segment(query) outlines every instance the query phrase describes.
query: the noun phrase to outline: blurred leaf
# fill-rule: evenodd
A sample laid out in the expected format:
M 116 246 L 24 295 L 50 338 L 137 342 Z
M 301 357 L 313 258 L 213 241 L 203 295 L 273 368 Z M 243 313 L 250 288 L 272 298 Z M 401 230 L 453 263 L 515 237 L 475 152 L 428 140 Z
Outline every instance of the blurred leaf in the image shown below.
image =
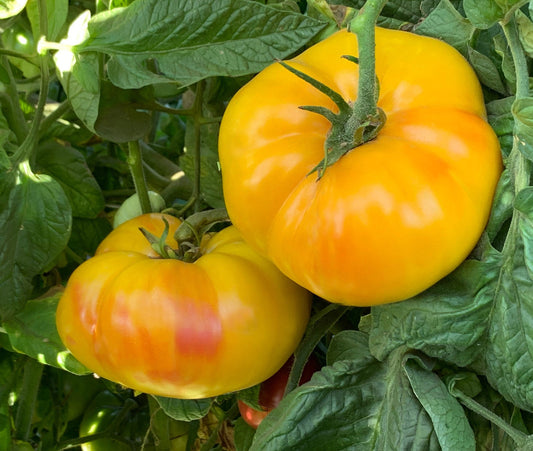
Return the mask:
M 476 28 L 487 29 L 496 23 L 496 22 L 504 17 L 504 12 L 494 0 L 464 0 L 463 5 L 467 17 Z
M 481 83 L 486 86 L 501 94 L 506 94 L 506 88 L 501 78 L 501 76 L 497 66 L 489 57 L 469 46 L 467 48 L 467 56 L 470 63 L 473 67 Z
M 522 44 L 524 51 L 530 58 L 533 57 L 533 23 L 528 16 L 519 10 L 516 15 L 516 19 L 518 26 L 520 40 Z
M 154 396 L 158 403 L 168 416 L 176 420 L 183 421 L 190 421 L 199 419 L 204 417 L 209 411 L 213 402 L 212 398 L 193 400 L 187 400 L 170 398 L 158 396 Z
M 10 343 L 15 350 L 34 358 L 42 363 L 60 368 L 76 374 L 87 374 L 91 372 L 87 369 L 72 356 L 62 343 L 57 331 L 55 319 L 55 313 L 62 290 L 51 292 L 45 297 L 29 301 L 25 306 L 23 310 L 7 321 L 3 325 L 9 337 Z
M 222 190 L 222 177 L 218 163 L 218 159 L 216 155 L 211 152 L 206 155 L 202 155 L 200 164 L 201 168 L 200 181 L 201 197 L 207 204 L 214 208 L 224 208 L 225 205 Z M 194 157 L 189 153 L 182 156 L 179 161 L 182 168 L 185 173 L 190 179 L 194 179 Z
M 234 439 L 236 451 L 248 451 L 252 444 L 255 433 L 255 429 L 248 425 L 242 418 L 238 418 L 235 422 L 234 433 Z
M 0 0 L 0 19 L 5 19 L 16 15 L 22 11 L 26 5 L 27 0 Z
M 418 34 L 434 37 L 443 40 L 465 54 L 467 51 L 467 46 L 473 36 L 475 29 L 470 22 L 460 15 L 449 0 L 442 0 L 421 23 L 415 26 L 414 31 Z
M 490 240 L 494 240 L 504 224 L 513 216 L 514 188 L 510 171 L 507 168 L 502 174 L 499 181 L 494 198 L 494 203 L 489 220 L 486 228 L 486 232 Z
M 50 41 L 54 41 L 58 39 L 67 19 L 69 6 L 68 0 L 46 0 L 46 5 L 48 32 L 46 38 Z M 38 3 L 39 0 L 28 0 L 26 11 L 31 24 L 34 38 L 37 41 L 41 35 L 40 28 L 40 19 Z
M 67 37 L 60 42 L 64 47 L 53 55 L 59 79 L 66 93 L 75 113 L 88 129 L 94 132 L 94 125 L 98 116 L 98 110 L 100 98 L 100 72 L 99 56 L 94 52 L 87 52 L 81 55 L 75 54 L 70 47 L 83 41 L 87 34 L 87 25 L 90 19 L 90 11 L 85 11 L 70 25 Z
M 517 144 L 519 149 L 526 158 L 533 161 L 533 97 L 524 98 L 516 99 L 512 106 L 511 110 L 515 120 L 516 133 L 518 140 Z
M 46 173 L 54 178 L 60 184 L 69 200 L 72 210 L 73 216 L 85 218 L 94 218 L 103 210 L 105 201 L 101 190 L 88 167 L 85 159 L 81 153 L 72 147 L 62 145 L 56 142 L 50 141 L 39 146 L 36 158 L 36 165 L 39 170 Z
M 72 231 L 68 245 L 76 254 L 82 258 L 93 256 L 96 249 L 100 242 L 111 232 L 112 228 L 111 224 L 105 217 L 99 217 L 92 219 L 73 217 Z

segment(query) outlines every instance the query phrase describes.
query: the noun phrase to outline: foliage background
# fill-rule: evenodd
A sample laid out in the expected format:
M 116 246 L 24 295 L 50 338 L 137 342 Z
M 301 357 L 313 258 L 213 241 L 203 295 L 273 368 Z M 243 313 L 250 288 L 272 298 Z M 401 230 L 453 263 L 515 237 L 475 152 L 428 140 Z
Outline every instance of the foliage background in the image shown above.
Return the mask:
M 72 270 L 91 255 L 112 227 L 112 217 L 128 196 L 149 189 L 162 195 L 168 212 L 181 216 L 224 206 L 217 154 L 217 128 L 227 102 L 248 79 L 275 60 L 289 57 L 343 26 L 365 3 L 357 0 L 318 1 L 188 0 L 1 0 L 0 5 L 0 231 L 0 449 L 65 449 L 81 445 L 80 426 L 98 392 L 114 393 L 113 419 L 95 438 L 110 437 L 128 449 L 377 450 L 401 449 L 494 450 L 533 449 L 533 190 L 530 183 L 533 156 L 532 105 L 529 74 L 533 52 L 532 2 L 512 0 L 390 0 L 382 11 L 379 25 L 443 39 L 461 52 L 475 70 L 483 86 L 489 121 L 500 139 L 505 166 L 487 229 L 474 252 L 455 272 L 425 292 L 405 302 L 368 309 L 346 309 L 315 299 L 313 319 L 297 354 L 288 396 L 255 432 L 238 417 L 236 398 L 257 402 L 257 388 L 212 399 L 188 401 L 150 397 L 91 376 L 64 348 L 55 329 L 55 309 L 62 287 Z M 309 383 L 293 390 L 297 374 L 311 351 L 326 365 Z

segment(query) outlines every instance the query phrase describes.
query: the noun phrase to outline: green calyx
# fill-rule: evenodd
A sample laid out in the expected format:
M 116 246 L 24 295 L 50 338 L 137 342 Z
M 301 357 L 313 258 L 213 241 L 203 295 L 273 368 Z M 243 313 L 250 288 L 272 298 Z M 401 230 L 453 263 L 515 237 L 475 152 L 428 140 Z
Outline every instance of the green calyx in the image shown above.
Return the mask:
M 154 235 L 143 228 L 139 228 L 141 232 L 150 243 L 155 252 L 162 258 L 171 258 L 190 263 L 194 262 L 202 255 L 200 248 L 203 236 L 216 224 L 229 222 L 229 218 L 225 209 L 213 209 L 195 213 L 182 222 L 173 237 L 178 244 L 177 250 L 165 243 L 169 232 L 169 225 L 167 220 L 162 218 L 165 225 L 165 229 L 160 237 Z
M 378 17 L 387 0 L 367 0 L 356 16 L 349 23 L 349 31 L 355 33 L 357 37 L 359 52 L 358 57 L 350 56 L 343 57 L 359 66 L 358 96 L 353 105 L 346 102 L 342 96 L 329 87 L 308 75 L 285 63 L 281 62 L 284 67 L 329 97 L 335 104 L 339 111 L 335 113 L 327 108 L 318 106 L 300 106 L 304 110 L 323 115 L 332 125 L 325 142 L 324 158 L 310 173 L 317 172 L 319 180 L 328 167 L 337 162 L 340 158 L 353 149 L 375 138 L 385 123 L 386 119 L 385 113 L 377 105 L 379 87 L 375 71 L 375 28 Z
M 326 107 L 316 106 L 300 106 L 301 109 L 322 115 L 331 123 L 331 128 L 326 139 L 324 149 L 325 156 L 320 162 L 310 173 L 317 172 L 319 180 L 323 175 L 326 169 L 337 162 L 340 158 L 353 149 L 375 138 L 383 126 L 386 120 L 385 112 L 376 106 L 370 112 L 362 111 L 357 107 L 357 103 L 351 105 L 338 93 L 319 81 L 284 62 L 279 62 L 282 66 L 328 96 L 335 104 L 339 110 L 337 114 Z M 375 79 L 374 94 L 374 106 L 377 99 L 378 87 Z M 358 59 L 352 56 L 344 56 L 350 61 L 358 64 Z

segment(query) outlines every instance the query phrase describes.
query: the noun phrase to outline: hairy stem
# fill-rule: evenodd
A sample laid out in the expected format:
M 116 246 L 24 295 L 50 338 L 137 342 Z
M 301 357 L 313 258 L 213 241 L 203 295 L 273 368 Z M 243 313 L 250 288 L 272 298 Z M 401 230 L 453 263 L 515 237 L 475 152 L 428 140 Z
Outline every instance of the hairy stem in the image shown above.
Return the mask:
M 512 55 L 515 68 L 516 78 L 516 100 L 522 99 L 529 96 L 529 75 L 527 61 L 520 41 L 515 14 L 508 19 L 500 24 L 506 37 Z M 515 195 L 529 185 L 529 180 L 531 168 L 531 163 L 520 150 L 521 143 L 515 126 L 513 145 L 508 161 L 508 167 L 512 175 Z M 514 250 L 516 246 L 516 237 L 518 236 L 519 218 L 519 214 L 514 214 L 512 218 L 508 235 L 501 253 L 510 257 L 514 254 Z
M 362 123 L 370 116 L 374 116 L 377 111 L 377 106 L 375 60 L 375 27 L 377 19 L 388 0 L 368 0 L 355 18 L 349 24 L 349 30 L 357 35 L 359 53 L 358 57 L 359 69 L 358 96 L 354 104 L 355 119 Z
M 22 383 L 22 387 L 19 394 L 18 401 L 18 405 L 15 420 L 15 438 L 25 441 L 29 440 L 34 409 L 43 371 L 43 365 L 32 358 L 27 358 L 24 368 Z
M 144 174 L 141 150 L 138 141 L 130 141 L 128 144 L 128 156 L 127 160 L 133 180 L 136 192 L 138 195 L 142 213 L 144 214 L 152 212 L 152 209 L 148 193 L 148 191 Z

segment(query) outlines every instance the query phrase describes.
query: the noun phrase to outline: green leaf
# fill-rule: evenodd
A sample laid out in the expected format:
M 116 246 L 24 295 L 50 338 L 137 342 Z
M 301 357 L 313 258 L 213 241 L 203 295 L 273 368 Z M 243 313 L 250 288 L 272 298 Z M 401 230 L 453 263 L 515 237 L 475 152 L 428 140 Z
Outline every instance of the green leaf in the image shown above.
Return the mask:
M 107 82 L 101 84 L 101 101 L 99 107 L 98 117 L 94 125 L 96 133 L 104 139 L 117 143 L 123 143 L 140 140 L 148 135 L 152 126 L 152 117 L 147 113 L 139 110 L 144 106 L 144 93 L 140 90 L 124 90 L 116 87 Z
M 41 171 L 51 176 L 60 184 L 69 200 L 72 210 L 73 216 L 85 218 L 95 218 L 104 208 L 105 201 L 101 190 L 98 184 L 87 165 L 85 158 L 80 152 L 69 146 L 65 146 L 53 141 L 49 141 L 39 146 L 36 157 L 36 167 Z
M 467 260 L 454 272 L 429 289 L 414 298 L 401 302 L 372 308 L 372 328 L 370 334 L 370 348 L 373 355 L 382 360 L 397 347 L 404 346 L 421 350 L 429 355 L 460 366 L 468 366 L 478 359 L 483 350 L 480 344 L 484 339 L 489 322 L 493 298 L 490 283 L 497 277 L 498 269 L 492 262 L 481 262 L 473 260 Z
M 518 27 L 520 40 L 524 51 L 530 58 L 533 57 L 533 23 L 528 16 L 519 10 L 516 15 L 516 19 Z
M 87 374 L 91 372 L 87 369 L 72 356 L 62 343 L 57 331 L 55 319 L 55 314 L 62 291 L 49 292 L 45 297 L 29 301 L 22 310 L 3 324 L 12 346 L 16 351 L 34 358 L 42 363 L 60 368 L 76 374 Z
M 518 147 L 524 156 L 530 160 L 533 160 L 533 97 L 529 97 L 527 98 L 520 98 L 515 100 L 512 106 L 512 113 L 515 119 L 516 134 L 518 138 Z
M 443 40 L 465 54 L 467 51 L 467 46 L 473 36 L 475 29 L 470 22 L 460 15 L 449 0 L 441 0 L 437 7 L 418 25 L 413 30 L 418 34 L 434 37 Z
M 395 352 L 383 363 L 369 358 L 368 350 L 362 355 L 353 355 L 354 359 L 340 360 L 314 374 L 310 381 L 289 393 L 258 427 L 251 449 L 253 451 L 265 450 L 269 451 L 295 449 L 339 451 L 349 449 L 355 451 L 391 451 L 401 449 L 421 449 L 429 451 L 440 449 L 430 418 L 414 394 L 403 368 L 404 355 L 402 349 Z M 361 334 L 357 333 L 353 335 L 355 347 L 361 347 Z M 349 338 L 345 334 L 341 347 L 345 348 Z M 401 406 L 401 415 L 398 415 L 398 406 Z M 332 345 L 337 347 L 334 336 Z
M 201 170 L 200 179 L 201 197 L 207 204 L 214 208 L 224 208 L 225 204 L 222 189 L 222 177 L 218 163 L 218 159 L 216 155 L 212 153 L 208 153 L 205 155 L 201 155 Z M 184 172 L 190 179 L 194 179 L 194 157 L 189 153 L 182 156 L 179 160 L 180 165 Z
M 491 242 L 493 242 L 504 225 L 512 216 L 513 214 L 514 188 L 510 170 L 509 169 L 505 169 L 500 178 L 495 194 L 490 218 L 486 228 L 486 232 Z
M 313 351 L 320 341 L 347 311 L 350 307 L 333 304 L 330 304 L 311 317 L 304 336 L 294 354 L 294 360 L 287 383 L 285 392 L 288 393 L 297 387 L 303 372 L 305 366 Z
M 487 367 L 486 374 L 489 381 L 503 396 L 520 408 L 533 411 L 533 281 L 525 263 L 525 257 L 524 236 L 516 237 L 515 247 L 511 255 L 501 260 L 498 267 L 498 277 L 492 282 L 493 296 L 493 304 L 490 325 L 487 335 L 484 359 Z M 532 246 L 529 244 L 529 253 Z
M 504 17 L 505 13 L 494 0 L 464 0 L 463 5 L 467 17 L 475 27 L 483 29 L 489 28 Z
M 2 412 L 0 415 L 0 449 L 4 449 L 6 450 L 10 449 L 11 445 L 11 421 L 9 417 L 4 413 L 8 412 Z
M 410 358 L 405 361 L 405 371 L 415 394 L 432 420 L 438 440 L 442 450 L 457 451 L 470 451 L 476 448 L 474 433 L 470 425 L 463 409 L 457 400 L 451 395 L 442 381 L 421 358 Z
M 0 247 L 0 317 L 6 319 L 21 308 L 31 295 L 33 277 L 47 270 L 64 248 L 69 238 L 72 214 L 69 202 L 61 186 L 48 175 L 37 175 L 32 173 L 27 164 L 23 163 L 19 170 L 0 174 L 0 227 L 3 237 Z
M 516 196 L 514 200 L 514 207 L 522 213 L 529 219 L 533 219 L 533 187 L 527 187 L 520 191 Z
M 98 112 L 100 97 L 100 60 L 96 52 L 87 52 L 83 54 L 75 54 L 70 47 L 83 41 L 87 34 L 87 25 L 90 18 L 90 13 L 86 11 L 73 21 L 69 28 L 68 36 L 59 43 L 64 47 L 54 54 L 54 60 L 58 77 L 66 93 L 75 113 L 88 129 L 94 132 L 94 125 L 98 116 Z
M 54 41 L 58 39 L 65 23 L 68 15 L 69 4 L 68 0 L 46 0 L 47 23 L 48 27 L 47 40 Z M 27 8 L 26 9 L 31 25 L 34 38 L 36 42 L 41 35 L 40 28 L 40 17 L 38 3 L 39 0 L 28 0 Z
M 494 50 L 501 60 L 501 67 L 504 78 L 508 87 L 509 92 L 514 93 L 516 84 L 516 73 L 513 58 L 505 36 L 503 34 L 499 34 L 494 36 L 493 43 Z
M 209 411 L 213 402 L 213 398 L 209 398 L 194 400 L 186 400 L 170 398 L 158 396 L 154 396 L 158 403 L 168 416 L 176 420 L 183 421 L 193 421 L 204 417 Z
M 491 126 L 499 137 L 506 135 L 512 135 L 514 127 L 514 118 L 511 109 L 514 101 L 514 97 L 505 97 L 505 98 L 494 100 L 486 105 L 487 108 L 488 120 Z
M 89 219 L 73 217 L 72 232 L 68 244 L 69 248 L 79 256 L 84 259 L 88 257 L 93 256 L 97 247 L 100 243 L 112 230 L 111 224 L 106 218 L 100 217 Z
M 400 28 L 401 24 L 416 24 L 423 18 L 430 14 L 431 11 L 436 8 L 440 0 L 404 1 L 406 0 L 389 0 L 383 8 L 381 13 L 380 18 L 387 21 L 392 20 L 396 22 L 398 26 L 393 28 Z M 363 7 L 367 0 L 331 0 L 327 2 L 336 5 L 344 5 L 352 8 L 359 9 Z M 456 4 L 461 3 L 454 0 L 453 3 Z
M 533 282 L 531 278 L 531 244 L 527 239 L 532 232 L 530 219 L 518 218 L 518 234 L 511 229 L 503 254 L 490 249 L 486 251 L 482 262 L 469 260 L 448 277 L 417 297 L 400 303 L 372 308 L 371 350 L 379 358 L 383 358 L 395 348 L 405 345 L 459 366 L 470 366 L 486 376 L 491 385 L 519 408 L 533 410 Z
M 14 16 L 20 13 L 24 8 L 26 6 L 27 0 L 0 0 L 0 19 L 6 19 L 10 17 Z
M 248 451 L 252 444 L 255 433 L 255 429 L 248 425 L 242 418 L 238 418 L 234 423 L 234 439 L 236 451 Z
M 505 94 L 507 91 L 497 66 L 492 60 L 492 59 L 467 45 L 467 55 L 469 62 L 474 69 L 481 83 L 491 89 L 501 94 Z
M 284 58 L 300 48 L 324 27 L 325 23 L 300 14 L 269 7 L 249 0 L 223 0 L 199 3 L 193 0 L 138 0 L 128 7 L 115 9 L 95 15 L 89 23 L 89 38 L 75 47 L 77 52 L 98 51 L 110 55 L 109 76 L 114 85 L 124 88 L 137 88 L 148 84 L 161 82 L 162 76 L 188 86 L 209 76 L 237 76 L 256 73 L 277 59 Z M 154 58 L 160 71 L 156 73 L 151 64 L 146 63 Z
M 343 330 L 335 335 L 328 348 L 327 355 L 327 365 L 333 365 L 336 361 L 349 360 L 357 360 L 365 364 L 371 364 L 375 359 L 370 352 L 368 341 L 368 335 L 360 331 L 352 330 Z

